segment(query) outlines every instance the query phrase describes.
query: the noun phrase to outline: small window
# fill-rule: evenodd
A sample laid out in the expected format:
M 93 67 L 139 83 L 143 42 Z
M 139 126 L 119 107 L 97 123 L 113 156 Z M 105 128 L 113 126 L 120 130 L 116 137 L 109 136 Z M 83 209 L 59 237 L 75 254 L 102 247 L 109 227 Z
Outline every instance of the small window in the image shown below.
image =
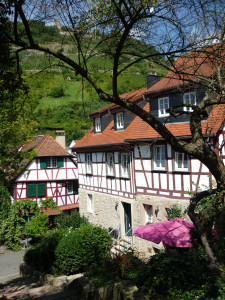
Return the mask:
M 101 132 L 101 118 L 95 118 L 94 122 L 95 124 L 95 132 L 97 133 Z
M 152 205 L 146 205 L 145 203 L 144 207 L 145 211 L 145 220 L 146 224 L 150 224 L 153 223 L 153 209 Z
M 28 198 L 30 198 L 45 197 L 46 195 L 46 187 L 45 183 L 30 183 L 28 184 L 27 185 L 27 194 Z
M 74 194 L 74 195 L 78 194 L 78 186 L 79 188 L 78 183 L 78 181 L 70 181 L 72 182 L 68 182 L 67 187 L 67 194 L 69 195 Z
M 87 154 L 86 155 L 86 162 L 85 160 L 86 168 L 86 173 L 88 174 L 92 174 L 92 165 L 91 154 L 89 153 Z
M 124 129 L 124 114 L 122 111 L 121 113 L 117 113 L 116 116 L 116 128 L 119 129 Z
M 57 158 L 55 157 L 49 157 L 51 158 L 47 158 L 47 163 L 46 161 L 47 165 L 47 168 L 56 168 L 57 166 Z
M 196 94 L 192 92 L 193 93 L 185 93 L 183 97 L 183 100 L 184 104 L 195 105 L 196 105 Z M 189 112 L 193 111 L 192 107 L 184 106 L 184 111 L 191 111 Z
M 155 146 L 154 149 L 154 155 L 153 160 L 154 164 L 153 166 L 155 170 L 165 170 L 166 165 L 165 156 L 165 146 L 163 145 L 159 145 L 161 146 Z
M 169 116 L 169 112 L 168 114 L 166 111 L 169 107 L 169 98 L 167 97 L 165 98 L 159 98 L 158 101 L 159 111 L 158 109 L 159 115 L 159 117 L 168 116 Z
M 114 176 L 114 158 L 113 153 L 107 153 L 106 168 L 106 172 L 107 176 Z
M 120 172 L 121 177 L 128 178 L 129 178 L 129 154 L 127 153 L 121 153 L 121 157 Z
M 88 194 L 87 205 L 87 211 L 90 213 L 94 212 L 93 211 L 93 195 L 92 194 Z
M 188 171 L 189 169 L 188 155 L 185 153 L 179 152 L 175 152 L 175 170 L 178 171 Z

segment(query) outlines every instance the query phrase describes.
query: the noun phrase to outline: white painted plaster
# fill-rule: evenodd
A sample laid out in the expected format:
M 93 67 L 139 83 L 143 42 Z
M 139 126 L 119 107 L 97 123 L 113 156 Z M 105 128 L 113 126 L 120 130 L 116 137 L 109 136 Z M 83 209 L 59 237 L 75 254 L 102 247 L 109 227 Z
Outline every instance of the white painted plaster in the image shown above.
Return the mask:
M 173 175 L 171 174 L 169 174 L 169 190 L 173 190 L 174 189 L 173 184 Z
M 36 160 L 33 161 L 29 164 L 28 165 L 26 169 L 30 170 L 35 169 L 37 169 Z
M 168 162 L 168 171 L 171 172 L 173 171 L 173 166 L 172 159 L 169 159 Z
M 175 177 L 175 190 L 176 190 L 180 191 L 181 189 L 181 175 L 180 174 L 176 174 Z
M 144 174 L 139 172 L 140 173 L 135 173 L 136 181 L 136 185 L 140 187 L 147 187 L 147 184 Z
M 163 173 L 160 173 L 159 176 L 160 176 L 161 188 L 166 190 L 167 188 L 167 174 Z
M 92 163 L 92 169 L 93 175 L 97 175 L 97 164 L 96 163 Z
M 159 194 L 164 195 L 169 195 L 169 192 L 167 192 L 159 191 Z
M 143 164 L 145 172 L 146 171 L 151 171 L 151 167 L 152 163 L 151 165 L 151 160 L 143 160 Z
M 173 196 L 180 197 L 181 197 L 181 194 L 179 193 L 173 193 Z
M 121 179 L 121 190 L 126 192 L 126 189 L 125 180 Z
M 201 175 L 200 178 L 199 185 L 201 189 L 201 190 L 205 190 L 208 189 L 209 185 L 209 177 L 206 175 Z
M 135 161 L 135 170 L 142 170 L 142 167 L 141 160 L 137 159 Z
M 119 164 L 115 164 L 115 176 L 118 177 L 120 176 L 120 171 Z
M 100 185 L 102 188 L 106 188 L 106 178 L 104 177 L 102 177 L 100 182 L 102 183 Z
M 137 188 L 137 191 L 143 193 L 144 191 L 144 189 Z
M 209 172 L 209 170 L 203 163 L 202 166 L 202 172 Z
M 154 188 L 159 188 L 159 174 L 157 173 L 153 173 L 153 177 L 154 181 L 153 180 L 154 184 Z
M 186 191 L 190 191 L 190 175 L 183 175 L 184 186 L 184 190 Z
M 146 172 L 146 176 L 148 184 L 148 187 L 151 188 L 152 188 L 152 178 L 151 173 Z
M 112 189 L 115 190 L 116 190 L 116 186 L 115 179 L 112 179 Z
M 196 159 L 192 159 L 191 161 L 192 165 L 192 172 L 199 172 L 200 168 L 200 161 Z

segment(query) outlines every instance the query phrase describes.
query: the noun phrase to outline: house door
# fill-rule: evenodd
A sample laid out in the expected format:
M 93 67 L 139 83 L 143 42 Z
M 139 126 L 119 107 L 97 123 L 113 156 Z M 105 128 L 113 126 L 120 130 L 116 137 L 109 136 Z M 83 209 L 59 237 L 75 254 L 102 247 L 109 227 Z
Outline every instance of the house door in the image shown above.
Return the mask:
M 132 226 L 131 217 L 131 204 L 123 202 L 124 212 L 124 217 L 125 233 L 127 235 L 132 235 L 132 230 L 130 230 Z

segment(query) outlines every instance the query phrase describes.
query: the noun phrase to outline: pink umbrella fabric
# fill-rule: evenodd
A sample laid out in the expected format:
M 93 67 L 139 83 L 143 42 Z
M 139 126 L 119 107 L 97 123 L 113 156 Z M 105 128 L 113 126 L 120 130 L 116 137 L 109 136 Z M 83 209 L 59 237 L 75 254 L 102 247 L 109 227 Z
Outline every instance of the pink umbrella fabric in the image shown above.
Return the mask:
M 193 246 L 191 242 L 190 229 L 195 226 L 191 223 L 186 221 L 180 218 L 176 218 L 169 221 L 160 222 L 152 224 L 144 225 L 138 227 L 134 229 L 134 235 L 143 239 L 153 242 L 157 244 L 162 241 L 165 247 L 176 247 L 185 248 Z

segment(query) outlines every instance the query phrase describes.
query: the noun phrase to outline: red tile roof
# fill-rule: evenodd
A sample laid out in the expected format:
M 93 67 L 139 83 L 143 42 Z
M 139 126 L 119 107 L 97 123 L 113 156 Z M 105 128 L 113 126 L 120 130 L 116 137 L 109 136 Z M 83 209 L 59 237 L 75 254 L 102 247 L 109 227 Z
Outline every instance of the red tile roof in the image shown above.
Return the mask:
M 136 117 L 130 125 L 124 130 L 119 131 L 115 131 L 113 121 L 110 123 L 103 133 L 98 134 L 94 134 L 93 127 L 81 140 L 77 140 L 75 145 L 73 147 L 74 149 L 82 147 L 87 147 L 108 145 L 124 143 L 128 140 L 135 140 L 160 138 L 161 136 L 149 125 L 140 118 Z M 221 127 L 224 121 L 225 115 L 225 105 L 221 104 L 219 105 L 215 105 L 209 116 L 208 120 L 202 123 L 202 128 L 203 134 L 216 134 Z M 178 137 L 187 136 L 191 135 L 189 122 L 183 123 L 167 124 L 166 127 L 170 130 L 172 134 Z M 150 104 L 146 104 L 145 109 L 147 110 Z
M 53 137 L 49 135 L 44 135 L 46 136 L 37 136 L 32 139 L 31 142 L 24 144 L 21 150 L 22 151 L 28 151 L 35 150 L 37 151 L 37 155 L 38 157 L 49 156 L 70 156 L 70 155 L 65 148 L 62 147 Z

